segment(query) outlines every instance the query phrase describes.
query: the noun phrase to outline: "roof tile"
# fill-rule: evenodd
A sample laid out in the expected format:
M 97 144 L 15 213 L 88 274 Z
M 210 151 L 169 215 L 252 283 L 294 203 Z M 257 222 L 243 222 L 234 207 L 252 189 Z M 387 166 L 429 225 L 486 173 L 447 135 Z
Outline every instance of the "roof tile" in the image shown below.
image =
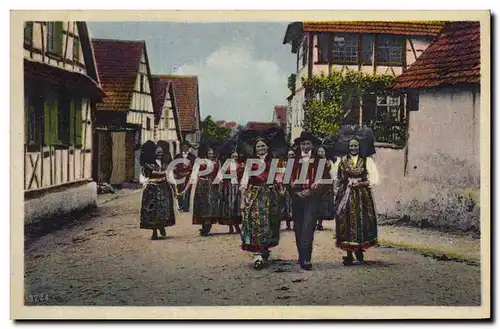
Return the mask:
M 440 32 L 444 25 L 444 22 L 435 22 L 431 21 L 427 22 L 417 21 L 419 22 L 409 21 L 328 21 L 324 22 L 318 21 L 306 21 L 303 28 L 305 32 L 335 32 L 358 33 L 387 34 L 422 36 L 437 36 Z
M 479 22 L 451 22 L 446 24 L 441 34 L 434 43 L 429 46 L 409 69 L 396 78 L 390 88 L 413 88 L 432 87 L 442 85 L 450 85 L 468 83 L 479 83 L 480 79 L 480 26 Z
M 131 103 L 141 55 L 145 46 L 145 41 L 132 41 L 101 39 L 93 39 L 92 42 L 101 85 L 107 96 L 102 103 L 97 104 L 97 110 L 124 111 L 128 111 Z

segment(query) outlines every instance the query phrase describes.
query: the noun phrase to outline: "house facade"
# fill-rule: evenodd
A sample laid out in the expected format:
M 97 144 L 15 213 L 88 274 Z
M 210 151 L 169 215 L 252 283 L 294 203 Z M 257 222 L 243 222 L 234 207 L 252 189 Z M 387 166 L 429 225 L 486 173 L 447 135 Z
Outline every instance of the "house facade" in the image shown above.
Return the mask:
M 425 22 L 369 22 L 331 21 L 327 22 L 296 22 L 289 24 L 284 39 L 283 44 L 291 44 L 291 51 L 296 57 L 297 64 L 294 79 L 288 82 L 292 92 L 288 100 L 291 111 L 291 139 L 297 137 L 302 131 L 304 116 L 303 104 L 306 98 L 314 96 L 302 86 L 302 80 L 324 73 L 326 75 L 333 71 L 352 70 L 374 75 L 381 74 L 397 76 L 404 72 L 421 55 L 442 29 L 443 23 Z M 381 124 L 388 121 L 403 123 L 406 118 L 406 114 L 403 109 L 404 98 L 398 97 L 378 97 L 374 95 L 366 95 L 361 106 L 359 103 L 345 104 L 345 114 L 343 124 L 359 124 L 360 118 L 363 124 L 373 127 L 377 138 L 382 142 L 391 143 L 391 137 Z
M 480 22 L 453 22 L 446 24 L 442 32 L 435 42 L 427 48 L 415 63 L 394 81 L 390 87 L 410 95 L 414 101 L 407 104 L 409 115 L 409 131 L 408 150 L 406 170 L 410 178 L 446 185 L 466 187 L 479 187 L 480 181 L 480 48 Z
M 272 122 L 281 128 L 287 135 L 291 132 L 288 131 L 288 116 L 287 111 L 288 113 L 288 109 L 286 106 L 282 105 L 276 105 L 274 108 Z
M 199 146 L 201 135 L 200 125 L 201 121 L 200 115 L 199 92 L 198 79 L 196 76 L 180 75 L 163 75 L 164 79 L 168 79 L 172 82 L 179 116 L 180 129 L 183 141 L 188 141 L 195 149 Z
M 155 114 L 154 139 L 156 142 L 161 140 L 169 142 L 170 148 L 171 157 L 175 156 L 180 148 L 180 142 L 182 139 L 182 134 L 180 128 L 178 108 L 176 102 L 173 82 L 167 77 L 155 75 L 152 78 L 153 103 Z
M 86 22 L 35 21 L 24 23 L 24 108 L 25 114 L 24 171 L 25 223 L 41 219 L 62 215 L 96 205 L 97 187 L 92 180 L 92 136 L 92 124 L 95 113 L 96 102 L 101 101 L 105 95 L 100 85 Z
M 138 181 L 140 170 L 139 160 L 140 147 L 146 140 L 154 140 L 154 131 L 155 115 L 153 104 L 151 87 L 152 81 L 145 41 L 136 41 L 97 39 L 92 40 L 95 56 L 102 86 L 108 96 L 102 102 L 97 105 L 94 141 L 95 146 L 99 151 L 94 158 L 94 176 L 96 181 L 117 184 L 129 181 Z

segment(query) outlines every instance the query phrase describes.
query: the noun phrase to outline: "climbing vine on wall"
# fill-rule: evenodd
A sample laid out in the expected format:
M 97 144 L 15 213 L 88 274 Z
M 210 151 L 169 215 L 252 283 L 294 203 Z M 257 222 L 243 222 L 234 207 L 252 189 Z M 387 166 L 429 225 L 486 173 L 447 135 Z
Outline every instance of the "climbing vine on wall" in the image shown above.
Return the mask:
M 328 76 L 324 74 L 314 76 L 308 79 L 303 78 L 302 83 L 304 87 L 310 90 L 312 97 L 307 98 L 303 106 L 304 110 L 304 129 L 320 135 L 328 135 L 335 134 L 339 131 L 344 114 L 344 105 L 350 101 L 359 101 L 363 95 L 370 93 L 374 93 L 380 96 L 387 94 L 386 87 L 393 81 L 394 77 L 387 75 L 373 75 L 355 71 L 348 70 L 344 71 L 334 71 Z

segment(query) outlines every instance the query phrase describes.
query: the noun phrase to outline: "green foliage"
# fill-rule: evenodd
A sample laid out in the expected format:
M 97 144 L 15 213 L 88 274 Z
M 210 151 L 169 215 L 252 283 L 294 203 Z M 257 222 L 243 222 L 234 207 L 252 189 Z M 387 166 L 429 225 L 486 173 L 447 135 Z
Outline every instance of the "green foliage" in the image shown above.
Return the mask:
M 208 115 L 201 123 L 202 139 L 207 139 L 221 141 L 231 138 L 231 134 L 232 132 L 230 128 L 222 126 L 218 126 L 213 119 L 211 115 Z
M 311 91 L 312 97 L 306 100 L 304 104 L 304 129 L 320 135 L 325 135 L 336 134 L 340 128 L 344 113 L 344 105 L 350 101 L 358 101 L 365 95 L 369 93 L 374 93 L 378 95 L 382 95 L 386 94 L 386 89 L 395 77 L 387 75 L 373 75 L 351 70 L 345 71 L 334 71 L 328 76 L 322 73 L 309 79 L 303 78 L 302 81 L 303 86 Z

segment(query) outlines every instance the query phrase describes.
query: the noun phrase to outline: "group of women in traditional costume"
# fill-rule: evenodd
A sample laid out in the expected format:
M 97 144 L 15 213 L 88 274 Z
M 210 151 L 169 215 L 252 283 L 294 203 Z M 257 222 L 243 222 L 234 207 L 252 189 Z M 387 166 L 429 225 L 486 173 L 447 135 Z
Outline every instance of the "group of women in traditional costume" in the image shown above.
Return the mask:
M 281 222 L 285 222 L 289 231 L 293 221 L 299 257 L 297 262 L 306 270 L 312 269 L 311 260 L 314 230 L 323 230 L 322 221 L 336 219 L 336 246 L 347 252 L 342 262 L 347 266 L 354 263 L 354 255 L 359 262 L 364 261 L 363 252 L 377 244 L 377 223 L 371 185 L 379 182 L 379 176 L 372 158 L 359 156 L 359 140 L 353 137 L 349 142 L 349 153 L 339 158 L 329 157 L 326 147 L 319 144 L 315 138 L 301 136 L 280 160 L 273 180 L 268 182 L 272 161 L 276 156 L 267 140 L 263 137 L 253 140 L 250 154 L 243 152 L 237 144 L 222 152 L 209 144 L 202 145 L 198 150 L 198 159 L 188 165 L 180 165 L 182 170 L 174 170 L 174 178 L 186 177 L 187 182 L 182 185 L 168 184 L 166 169 L 170 160 L 163 148 L 148 141 L 143 147 L 143 154 L 153 151 L 153 155 L 141 157 L 142 172 L 141 180 L 145 185 L 142 203 L 140 228 L 153 229 L 153 239 L 158 239 L 158 233 L 165 235 L 165 227 L 175 225 L 173 196 L 184 197 L 195 187 L 192 224 L 201 226 L 200 235 L 208 236 L 214 224 L 229 226 L 230 233 L 237 232 L 241 237 L 241 249 L 253 254 L 253 265 L 255 269 L 262 269 L 270 257 L 270 250 L 279 245 Z M 330 183 L 321 186 L 315 181 L 318 164 L 314 165 L 307 173 L 308 183 L 296 183 L 302 164 L 297 166 L 301 159 L 312 159 L 318 163 L 324 163 L 323 176 L 330 179 Z M 288 161 L 294 161 L 291 182 L 283 182 Z M 313 152 L 303 147 L 304 141 L 314 141 Z M 264 169 L 259 175 L 249 175 L 247 168 L 254 172 L 264 165 Z M 251 160 L 251 168 L 246 167 Z

